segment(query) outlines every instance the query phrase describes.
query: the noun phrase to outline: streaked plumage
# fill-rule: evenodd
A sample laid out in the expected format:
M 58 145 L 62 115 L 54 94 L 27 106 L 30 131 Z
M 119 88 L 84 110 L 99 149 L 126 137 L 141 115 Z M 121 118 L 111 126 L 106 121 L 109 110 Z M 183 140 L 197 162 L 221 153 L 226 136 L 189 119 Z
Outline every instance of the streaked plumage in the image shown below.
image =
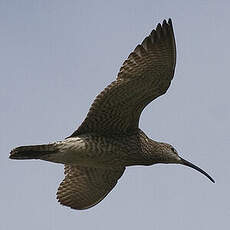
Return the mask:
M 84 209 L 89 208 L 95 205 L 103 199 L 113 188 L 117 184 L 117 180 L 121 177 L 125 169 L 123 168 L 115 170 L 103 168 L 99 168 L 85 167 L 70 165 L 65 165 L 65 178 L 58 188 L 57 197 L 58 201 L 62 204 L 76 209 Z
M 118 74 L 117 79 L 108 86 L 97 96 L 90 109 L 86 118 L 80 126 L 72 135 L 61 141 L 45 145 L 27 146 L 18 147 L 11 151 L 10 159 L 40 159 L 65 164 L 65 178 L 59 186 L 57 194 L 57 198 L 60 203 L 75 209 L 86 209 L 95 205 L 103 199 L 112 189 L 122 175 L 127 166 L 136 165 L 150 165 L 158 163 L 176 163 L 186 165 L 196 169 L 205 175 L 212 181 L 215 182 L 210 176 L 198 167 L 179 157 L 175 149 L 169 144 L 157 142 L 147 137 L 138 127 L 140 115 L 143 110 L 151 101 L 165 93 L 169 87 L 174 74 L 176 59 L 176 48 L 175 41 L 171 19 L 167 22 L 164 20 L 162 24 L 158 24 L 156 30 L 153 30 L 149 36 L 145 38 L 141 45 L 138 45 L 123 64 Z
M 171 19 L 169 22 L 164 21 L 161 27 L 159 23 L 155 31 L 154 29 L 149 36 L 145 38 L 141 45 L 138 45 L 123 64 L 118 74 L 117 79 L 108 86 L 98 95 L 92 105 L 86 118 L 81 125 L 71 136 L 76 136 L 85 133 L 92 132 L 105 135 L 119 134 L 128 135 L 137 132 L 140 114 L 146 105 L 159 96 L 165 93 L 167 90 L 173 77 L 176 61 L 176 46 Z

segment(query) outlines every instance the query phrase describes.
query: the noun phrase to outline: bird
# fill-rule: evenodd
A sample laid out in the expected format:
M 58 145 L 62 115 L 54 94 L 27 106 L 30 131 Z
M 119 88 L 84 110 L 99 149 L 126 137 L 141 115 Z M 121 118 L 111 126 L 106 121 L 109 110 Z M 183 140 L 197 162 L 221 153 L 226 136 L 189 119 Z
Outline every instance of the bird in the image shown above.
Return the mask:
M 193 168 L 206 176 L 214 183 L 214 179 L 202 169 L 181 157 L 173 146 L 169 144 L 156 141 L 148 137 L 139 127 L 139 121 L 141 113 L 146 106 L 155 99 L 166 93 L 170 85 L 174 75 L 176 62 L 176 45 L 173 27 L 171 18 L 158 24 L 144 40 L 130 54 L 121 67 L 117 75 L 116 80 L 107 86 L 94 100 L 85 119 L 79 127 L 69 136 L 63 140 L 47 144 L 15 147 L 10 153 L 9 158 L 19 160 L 34 159 L 38 159 L 56 163 L 64 164 L 64 171 L 65 177 L 60 184 L 56 195 L 59 203 L 70 208 L 80 210 L 91 208 L 103 200 L 114 187 L 128 166 L 141 165 L 148 166 L 160 163 L 167 164 L 180 164 Z

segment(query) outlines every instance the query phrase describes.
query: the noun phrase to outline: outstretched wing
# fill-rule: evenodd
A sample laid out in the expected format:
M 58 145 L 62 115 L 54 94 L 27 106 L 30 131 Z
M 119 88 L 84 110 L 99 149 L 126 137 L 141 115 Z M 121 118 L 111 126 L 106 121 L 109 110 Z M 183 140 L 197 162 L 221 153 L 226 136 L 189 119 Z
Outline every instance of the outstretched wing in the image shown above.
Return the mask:
M 105 197 L 113 188 L 116 185 L 117 181 L 122 175 L 125 169 L 125 168 L 114 170 L 98 168 L 93 168 L 71 165 L 65 165 L 65 178 L 60 185 L 57 192 L 57 198 L 60 203 L 71 208 L 80 210 L 89 208 L 95 205 L 105 198 Z
M 154 29 L 149 36 L 145 38 L 141 45 L 138 45 L 123 64 L 118 74 L 117 79 L 104 89 L 96 98 L 91 106 L 86 118 L 80 126 L 71 136 L 74 136 L 85 133 L 92 132 L 104 135 L 122 134 L 127 135 L 137 132 L 140 115 L 145 106 L 153 100 L 167 91 L 174 74 L 176 59 L 176 48 L 175 41 L 171 19 L 169 19 L 167 23 L 164 19 L 162 25 L 159 23 L 155 31 Z

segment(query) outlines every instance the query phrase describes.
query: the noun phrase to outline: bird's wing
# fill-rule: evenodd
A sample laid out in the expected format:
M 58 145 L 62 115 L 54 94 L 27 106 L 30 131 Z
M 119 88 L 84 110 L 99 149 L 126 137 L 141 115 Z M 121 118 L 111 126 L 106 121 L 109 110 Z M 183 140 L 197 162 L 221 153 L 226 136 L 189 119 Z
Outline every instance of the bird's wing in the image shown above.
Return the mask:
M 137 132 L 140 114 L 146 105 L 159 96 L 164 94 L 169 87 L 174 74 L 176 59 L 176 48 L 175 41 L 171 19 L 169 19 L 167 23 L 164 19 L 162 25 L 159 23 L 155 31 L 154 29 L 149 36 L 145 38 L 141 45 L 138 45 L 121 67 L 116 80 L 104 89 L 96 98 L 91 106 L 86 118 L 80 126 L 71 136 L 75 136 L 83 133 L 92 132 L 105 135 L 122 134 L 127 135 Z
M 95 205 L 101 201 L 113 188 L 116 185 L 117 181 L 122 175 L 125 169 L 125 168 L 114 170 L 98 168 L 94 168 L 78 166 L 74 165 L 65 165 L 65 177 L 58 189 L 57 194 L 57 198 L 60 203 L 71 208 L 80 210 L 89 208 Z

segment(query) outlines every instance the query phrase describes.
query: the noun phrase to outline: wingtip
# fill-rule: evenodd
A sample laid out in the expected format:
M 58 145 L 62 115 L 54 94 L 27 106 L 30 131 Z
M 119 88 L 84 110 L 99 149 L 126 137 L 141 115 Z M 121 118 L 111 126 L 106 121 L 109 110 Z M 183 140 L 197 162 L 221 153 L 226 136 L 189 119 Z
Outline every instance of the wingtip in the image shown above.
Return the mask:
M 170 17 L 168 20 L 168 25 L 169 23 L 172 27 L 172 19 Z
M 168 24 L 171 28 L 172 32 L 173 30 L 173 26 L 172 19 L 170 17 L 168 20 Z
M 157 24 L 156 31 L 158 26 L 158 29 L 160 27 L 164 27 L 162 28 L 167 27 L 168 27 L 168 26 L 172 28 L 173 27 L 172 23 L 172 19 L 170 17 L 168 20 L 164 19 L 162 23 L 159 23 Z

